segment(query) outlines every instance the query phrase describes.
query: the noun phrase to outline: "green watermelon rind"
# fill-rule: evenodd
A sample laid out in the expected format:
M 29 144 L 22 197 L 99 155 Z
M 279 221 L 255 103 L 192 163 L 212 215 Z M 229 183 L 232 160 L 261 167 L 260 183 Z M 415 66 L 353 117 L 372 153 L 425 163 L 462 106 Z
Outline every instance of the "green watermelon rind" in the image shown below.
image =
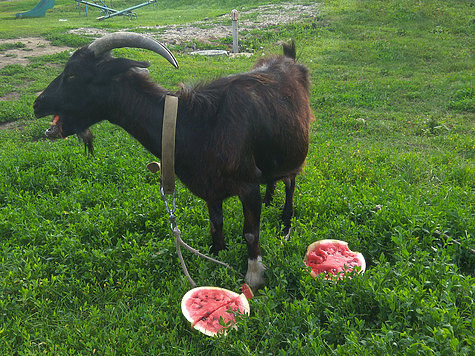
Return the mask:
M 188 299 L 192 297 L 195 293 L 204 290 L 212 290 L 219 291 L 228 295 L 232 299 L 238 300 L 240 302 L 238 306 L 242 314 L 250 315 L 250 308 L 248 300 L 244 294 L 239 294 L 229 290 L 217 287 L 207 286 L 197 287 L 188 291 L 182 298 L 181 306 L 182 312 L 186 319 L 190 322 L 192 327 L 199 331 L 208 336 L 215 336 L 222 330 L 211 330 L 205 327 L 199 323 L 199 318 L 194 318 L 186 307 L 186 303 Z M 234 329 L 238 326 L 235 324 L 229 327 Z M 207 316 L 210 317 L 214 312 Z M 215 308 L 217 310 L 223 307 Z M 226 333 L 226 329 L 223 333 L 225 335 Z
M 311 267 L 307 263 L 308 256 L 310 252 L 316 250 L 320 244 L 325 243 L 330 243 L 343 246 L 348 247 L 348 243 L 344 241 L 340 240 L 332 239 L 325 239 L 323 240 L 319 240 L 309 245 L 303 261 L 307 267 Z M 352 251 L 348 248 L 349 251 L 356 254 L 356 256 L 360 262 L 360 269 L 359 273 L 363 273 L 366 269 L 366 262 L 363 255 L 359 252 L 355 251 Z M 318 274 L 311 270 L 310 272 L 311 276 L 315 278 Z M 331 275 L 327 275 L 324 279 L 332 279 Z M 341 278 L 341 274 L 337 277 Z M 349 275 L 345 275 L 349 278 Z

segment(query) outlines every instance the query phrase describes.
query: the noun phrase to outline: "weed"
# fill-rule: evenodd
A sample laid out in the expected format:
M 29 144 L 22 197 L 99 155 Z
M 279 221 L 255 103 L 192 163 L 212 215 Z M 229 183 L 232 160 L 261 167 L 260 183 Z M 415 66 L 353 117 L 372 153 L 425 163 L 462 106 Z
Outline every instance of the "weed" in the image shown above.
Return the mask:
M 66 52 L 32 59 L 28 66 L 10 65 L 0 69 L 0 348 L 1 354 L 189 354 L 244 355 L 267 354 L 466 355 L 474 353 L 474 218 L 473 205 L 474 159 L 472 62 L 469 50 L 474 30 L 469 1 L 348 1 L 323 1 L 319 16 L 306 22 L 241 33 L 242 47 L 255 53 L 254 58 L 205 58 L 177 53 L 180 71 L 162 65 L 153 53 L 128 49 L 116 50 L 116 55 L 151 62 L 150 77 L 174 91 L 178 82 L 191 83 L 247 70 L 258 56 L 281 52 L 276 42 L 296 38 L 299 60 L 308 66 L 313 80 L 311 104 L 317 119 L 311 128 L 311 144 L 304 172 L 297 179 L 293 228 L 289 242 L 281 239 L 279 213 L 285 198 L 280 186 L 272 206 L 263 209 L 260 235 L 268 285 L 251 300 L 251 316 L 239 318 L 239 328 L 224 337 L 206 338 L 190 329 L 180 311 L 180 299 L 190 287 L 181 271 L 156 179 L 145 170 L 145 164 L 156 159 L 121 130 L 105 121 L 92 128 L 95 136 L 95 156 L 86 156 L 75 137 L 53 142 L 42 139 L 50 119 L 34 120 L 32 104 L 36 96 L 60 72 L 70 53 Z M 26 9 L 23 1 L 1 2 L 0 37 L 44 36 L 58 44 L 80 47 L 93 37 L 68 33 L 68 29 L 88 26 L 114 31 L 125 27 L 144 32 L 140 27 L 193 21 L 229 12 L 229 8 L 253 8 L 265 1 L 179 1 L 160 3 L 140 12 L 136 23 L 115 18 L 102 22 L 79 14 L 69 2 L 59 0 L 45 18 L 18 20 L 13 15 Z M 186 255 L 191 275 L 199 285 L 214 285 L 238 291 L 246 265 L 246 248 L 241 236 L 242 216 L 239 200 L 234 198 L 225 202 L 224 211 L 228 249 L 217 256 L 234 267 L 236 273 Z M 317 239 L 336 238 L 347 241 L 351 249 L 362 252 L 368 262 L 366 273 L 336 282 L 311 277 L 302 261 L 307 246 Z M 178 224 L 186 242 L 206 253 L 210 247 L 207 206 L 178 183 Z M 229 44 L 229 37 L 215 46 Z
M 25 44 L 21 42 L 17 42 L 15 43 L 9 43 L 1 44 L 0 47 L 0 52 L 3 52 L 12 49 L 18 49 L 25 48 Z

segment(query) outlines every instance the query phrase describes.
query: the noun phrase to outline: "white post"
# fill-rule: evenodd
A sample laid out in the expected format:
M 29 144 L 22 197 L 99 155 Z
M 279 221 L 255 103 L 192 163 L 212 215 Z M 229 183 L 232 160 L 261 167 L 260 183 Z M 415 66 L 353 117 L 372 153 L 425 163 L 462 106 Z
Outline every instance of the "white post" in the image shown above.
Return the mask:
M 238 11 L 235 9 L 231 11 L 232 26 L 233 46 L 233 53 L 239 53 L 238 40 L 237 21 L 239 16 Z

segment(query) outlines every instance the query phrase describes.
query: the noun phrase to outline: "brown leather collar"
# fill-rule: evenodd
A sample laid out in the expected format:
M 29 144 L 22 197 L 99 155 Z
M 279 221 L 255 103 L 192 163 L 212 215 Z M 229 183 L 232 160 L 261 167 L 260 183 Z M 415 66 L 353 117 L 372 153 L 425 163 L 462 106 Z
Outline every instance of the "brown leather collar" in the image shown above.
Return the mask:
M 175 156 L 175 140 L 176 124 L 178 104 L 178 97 L 169 95 L 165 96 L 165 99 L 162 133 L 162 147 L 161 170 L 161 177 L 162 187 L 165 194 L 172 194 L 175 189 L 175 170 L 174 166 Z

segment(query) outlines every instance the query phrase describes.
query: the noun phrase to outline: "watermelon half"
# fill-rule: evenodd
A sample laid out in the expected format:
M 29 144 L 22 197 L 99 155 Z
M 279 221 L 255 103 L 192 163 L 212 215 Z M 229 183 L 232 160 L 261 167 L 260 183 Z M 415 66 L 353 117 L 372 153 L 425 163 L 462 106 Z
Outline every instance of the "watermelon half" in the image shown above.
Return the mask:
M 304 263 L 311 268 L 311 274 L 314 278 L 319 274 L 325 273 L 325 279 L 330 279 L 334 276 L 341 278 L 345 273 L 350 272 L 358 265 L 360 268 L 360 273 L 364 272 L 366 267 L 366 263 L 362 254 L 358 252 L 354 252 L 349 249 L 347 242 L 336 240 L 328 239 L 314 242 L 308 248 L 304 259 Z
M 184 296 L 181 303 L 182 312 L 187 320 L 191 322 L 192 327 L 209 336 L 215 336 L 224 328 L 230 327 L 236 328 L 235 314 L 249 314 L 250 308 L 248 301 L 245 295 L 236 293 L 225 289 L 214 287 L 197 287 L 187 292 Z M 225 335 L 226 330 L 222 331 Z

